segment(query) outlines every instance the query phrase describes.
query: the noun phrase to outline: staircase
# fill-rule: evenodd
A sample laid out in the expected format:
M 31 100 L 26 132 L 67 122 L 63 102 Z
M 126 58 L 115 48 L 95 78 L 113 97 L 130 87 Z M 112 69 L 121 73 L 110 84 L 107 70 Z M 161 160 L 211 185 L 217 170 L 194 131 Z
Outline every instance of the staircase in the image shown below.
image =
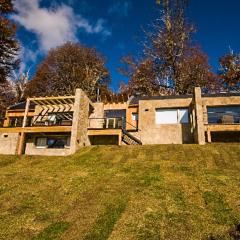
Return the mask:
M 123 129 L 122 130 L 122 140 L 125 144 L 130 145 L 142 145 L 142 142 L 137 138 L 131 134 L 127 131 Z

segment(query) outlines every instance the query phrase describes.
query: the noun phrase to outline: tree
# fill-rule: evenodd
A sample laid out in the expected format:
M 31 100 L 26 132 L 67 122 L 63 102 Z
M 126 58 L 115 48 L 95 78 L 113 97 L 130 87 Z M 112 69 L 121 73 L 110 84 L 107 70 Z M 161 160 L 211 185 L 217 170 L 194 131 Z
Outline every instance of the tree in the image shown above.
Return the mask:
M 5 82 L 7 78 L 11 74 L 12 70 L 17 68 L 20 61 L 16 59 L 19 50 L 19 46 L 18 43 L 15 38 L 16 28 L 16 27 L 7 17 L 7 15 L 13 12 L 13 6 L 11 0 L 0 0 L 0 83 Z
M 32 81 L 30 81 L 27 90 L 27 95 L 32 96 L 59 95 L 70 94 L 74 94 L 76 88 L 80 88 L 86 92 L 91 99 L 96 99 L 97 89 L 99 89 L 102 94 L 106 91 L 110 82 L 110 78 L 109 73 L 105 66 L 105 59 L 93 48 L 88 48 L 78 43 L 73 43 L 69 42 L 65 44 L 49 51 L 48 55 L 39 66 L 35 75 Z
M 127 57 L 123 57 L 122 62 L 124 63 L 124 67 L 119 69 L 120 73 L 121 73 L 126 76 L 129 77 L 129 81 L 127 85 L 123 83 L 120 87 L 120 91 L 123 93 L 127 93 L 130 95 L 146 95 L 150 96 L 162 94 L 161 95 L 169 94 L 169 89 L 163 88 L 159 86 L 156 72 L 154 69 L 154 65 L 151 59 L 144 59 L 139 62 L 138 62 L 131 56 L 125 56 Z
M 187 22 L 185 15 L 185 10 L 187 6 L 187 0 L 166 0 L 161 3 L 162 8 L 161 17 L 156 22 L 153 26 L 153 30 L 147 33 L 147 41 L 145 44 L 145 53 L 148 58 L 151 58 L 154 64 L 154 69 L 157 74 L 160 86 L 167 88 L 172 87 L 175 94 L 182 94 L 181 90 L 182 88 L 181 70 L 183 65 L 184 58 L 187 52 L 191 46 L 191 36 L 195 29 Z
M 220 61 L 220 75 L 223 81 L 223 85 L 225 89 L 230 90 L 240 91 L 240 54 L 234 54 L 232 51 L 232 53 L 224 55 L 224 56 L 220 58 L 219 63 Z
M 4 117 L 5 111 L 7 107 L 15 103 L 16 101 L 16 97 L 14 89 L 14 87 L 11 82 L 7 81 L 4 81 L 6 82 L 0 84 L 0 118 L 3 117 Z
M 180 83 L 178 87 L 178 94 L 189 94 L 193 93 L 194 87 L 201 87 L 205 93 L 207 92 L 216 91 L 220 88 L 219 76 L 213 73 L 208 61 L 208 56 L 204 53 L 202 51 L 199 46 L 193 46 L 185 51 L 181 61 L 178 65 L 177 71 L 179 74 L 179 81 Z
M 19 102 L 23 101 L 25 98 L 27 88 L 29 81 L 29 73 L 30 69 L 26 72 L 21 72 L 15 73 L 14 71 L 14 76 L 13 83 L 16 97 L 16 101 Z

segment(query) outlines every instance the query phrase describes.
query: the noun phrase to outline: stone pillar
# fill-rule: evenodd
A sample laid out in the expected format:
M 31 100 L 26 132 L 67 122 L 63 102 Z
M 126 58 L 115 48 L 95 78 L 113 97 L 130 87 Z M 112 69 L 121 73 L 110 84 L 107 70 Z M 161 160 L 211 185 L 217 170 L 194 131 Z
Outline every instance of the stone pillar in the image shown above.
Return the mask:
M 80 89 L 76 89 L 75 100 L 73 108 L 74 113 L 73 116 L 73 120 L 71 134 L 71 145 L 70 149 L 71 154 L 74 154 L 80 147 L 90 145 L 87 132 L 88 132 L 89 118 L 90 106 L 91 102 L 84 92 Z
M 204 145 L 205 143 L 205 136 L 204 123 L 203 108 L 201 94 L 201 89 L 200 87 L 196 87 L 194 90 L 194 101 L 195 107 L 194 105 L 195 111 L 195 119 L 196 123 L 195 136 L 195 142 L 201 145 Z

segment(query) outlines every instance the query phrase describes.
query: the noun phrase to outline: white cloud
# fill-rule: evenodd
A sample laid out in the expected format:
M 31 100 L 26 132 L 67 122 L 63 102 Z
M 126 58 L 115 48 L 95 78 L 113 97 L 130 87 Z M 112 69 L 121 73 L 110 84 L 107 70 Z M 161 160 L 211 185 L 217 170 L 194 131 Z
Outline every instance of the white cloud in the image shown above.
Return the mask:
M 36 34 L 38 39 L 41 50 L 46 52 L 51 48 L 58 46 L 68 41 L 77 41 L 76 33 L 79 28 L 90 34 L 96 33 L 100 33 L 105 37 L 110 35 L 110 33 L 104 26 L 104 21 L 100 18 L 95 25 L 90 24 L 88 20 L 84 18 L 80 15 L 76 15 L 71 7 L 65 5 L 61 5 L 57 7 L 48 9 L 40 6 L 41 0 L 14 0 L 14 6 L 18 13 L 12 16 L 13 19 L 28 30 Z
M 118 14 L 116 15 L 121 16 L 125 17 L 128 16 L 129 11 L 131 7 L 131 2 L 127 1 L 117 1 L 109 8 L 108 13 L 111 14 Z

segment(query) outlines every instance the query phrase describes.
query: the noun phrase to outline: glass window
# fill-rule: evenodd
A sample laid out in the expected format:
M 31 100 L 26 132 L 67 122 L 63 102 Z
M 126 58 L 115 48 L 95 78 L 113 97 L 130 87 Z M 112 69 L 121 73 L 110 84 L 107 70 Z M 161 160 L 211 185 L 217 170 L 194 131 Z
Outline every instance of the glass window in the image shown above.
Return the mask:
M 48 138 L 47 140 L 47 144 L 48 148 L 64 148 L 66 144 L 66 138 Z
M 175 124 L 182 123 L 180 124 L 189 123 L 189 113 L 188 109 L 156 109 L 156 124 Z
M 156 123 L 159 124 L 177 124 L 178 122 L 178 113 L 177 109 L 157 109 L 156 112 Z
M 178 119 L 179 123 L 189 123 L 189 113 L 188 109 L 179 109 L 178 112 Z
M 138 121 L 138 113 L 132 113 L 132 120 L 134 121 Z
M 37 148 L 47 148 L 47 138 L 40 138 L 40 137 L 36 139 L 36 144 Z
M 70 135 L 69 137 L 67 137 L 66 147 L 70 147 L 71 139 Z

